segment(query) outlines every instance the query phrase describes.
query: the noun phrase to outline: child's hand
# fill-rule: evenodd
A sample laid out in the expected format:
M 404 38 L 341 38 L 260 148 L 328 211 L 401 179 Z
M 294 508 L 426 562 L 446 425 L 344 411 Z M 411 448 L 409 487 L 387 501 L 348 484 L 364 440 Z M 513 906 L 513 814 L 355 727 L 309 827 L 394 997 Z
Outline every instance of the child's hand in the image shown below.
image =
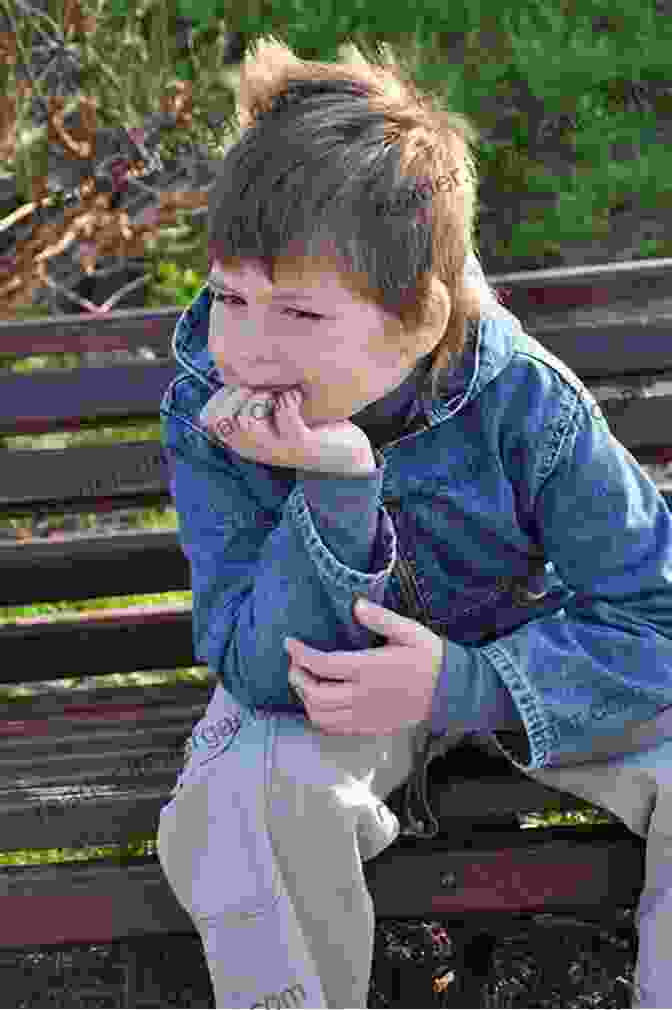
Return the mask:
M 284 646 L 290 657 L 289 681 L 301 697 L 309 720 L 325 733 L 344 735 L 372 735 L 392 733 L 430 718 L 434 695 L 443 664 L 443 639 L 420 623 L 369 601 L 364 608 L 359 601 L 354 610 L 355 617 L 362 625 L 388 639 L 385 645 L 370 649 L 326 652 L 307 645 L 295 638 L 289 638 Z
M 269 465 L 308 469 L 320 472 L 350 474 L 373 472 L 377 467 L 368 436 L 349 420 L 307 428 L 300 413 L 301 393 L 298 389 L 276 394 L 256 393 L 245 387 L 225 387 L 209 400 L 201 413 L 201 420 L 217 438 L 243 457 Z

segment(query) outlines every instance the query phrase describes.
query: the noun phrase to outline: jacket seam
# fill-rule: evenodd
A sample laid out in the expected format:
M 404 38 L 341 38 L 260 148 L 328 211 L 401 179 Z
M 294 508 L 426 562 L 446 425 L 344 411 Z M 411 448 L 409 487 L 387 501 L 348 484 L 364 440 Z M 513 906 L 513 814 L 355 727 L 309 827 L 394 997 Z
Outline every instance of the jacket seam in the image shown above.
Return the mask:
M 530 764 L 525 766 L 507 751 L 507 755 L 520 770 L 527 770 L 543 767 L 548 764 L 556 741 L 551 725 L 546 715 L 541 701 L 529 680 L 522 671 L 518 671 L 500 642 L 495 641 L 481 648 L 478 652 L 491 662 L 511 693 L 524 723 L 530 749 Z M 574 402 L 565 410 L 551 430 L 544 455 L 548 462 L 542 470 L 537 489 L 533 495 L 535 509 L 543 486 L 557 470 L 573 440 L 572 435 L 576 432 L 578 415 L 579 395 L 565 379 L 564 384 L 574 392 Z M 505 749 L 499 740 L 499 749 Z
M 534 688 L 522 671 L 518 671 L 502 644 L 496 641 L 477 650 L 478 655 L 483 657 L 491 663 L 511 693 L 523 721 L 530 746 L 530 765 L 524 765 L 506 752 L 515 765 L 522 770 L 526 770 L 544 767 L 548 764 L 555 742 L 554 734 L 544 711 L 544 707 Z
M 352 588 L 351 583 L 355 583 L 368 591 L 391 576 L 396 558 L 396 533 L 391 537 L 385 537 L 385 554 L 390 553 L 391 557 L 384 570 L 376 574 L 363 573 L 349 567 L 338 560 L 328 548 L 317 531 L 302 489 L 298 484 L 290 494 L 287 500 L 288 513 L 294 521 L 304 539 L 306 548 L 317 569 L 318 573 L 333 580 L 339 588 Z
M 562 369 L 558 368 L 552 361 L 547 360 L 545 356 L 535 353 L 533 349 L 529 349 L 524 347 L 515 347 L 512 351 L 512 360 L 517 356 L 527 358 L 535 362 L 536 364 L 552 370 L 559 380 L 580 399 L 585 395 L 591 396 L 590 390 L 585 385 L 579 377 L 575 376 L 578 381 L 578 386 L 565 375 Z M 529 338 L 532 336 L 524 330 L 522 332 Z M 549 350 L 548 354 L 553 354 Z M 569 366 L 565 366 L 570 371 Z
M 552 428 L 545 446 L 544 459 L 548 459 L 547 465 L 542 465 L 537 487 L 532 496 L 534 501 L 533 510 L 536 510 L 537 503 L 544 485 L 554 474 L 566 459 L 575 441 L 579 422 L 579 408 L 580 400 L 577 392 L 574 390 L 574 401 L 564 410 Z

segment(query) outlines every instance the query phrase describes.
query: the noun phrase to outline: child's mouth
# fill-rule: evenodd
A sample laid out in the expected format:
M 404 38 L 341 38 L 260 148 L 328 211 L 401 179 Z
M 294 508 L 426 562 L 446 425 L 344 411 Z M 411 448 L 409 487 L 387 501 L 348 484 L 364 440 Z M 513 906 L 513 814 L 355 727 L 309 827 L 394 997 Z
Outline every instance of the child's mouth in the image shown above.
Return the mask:
M 264 392 L 271 393 L 279 393 L 298 387 L 288 385 L 286 386 L 252 386 L 246 387 L 255 393 L 260 393 Z

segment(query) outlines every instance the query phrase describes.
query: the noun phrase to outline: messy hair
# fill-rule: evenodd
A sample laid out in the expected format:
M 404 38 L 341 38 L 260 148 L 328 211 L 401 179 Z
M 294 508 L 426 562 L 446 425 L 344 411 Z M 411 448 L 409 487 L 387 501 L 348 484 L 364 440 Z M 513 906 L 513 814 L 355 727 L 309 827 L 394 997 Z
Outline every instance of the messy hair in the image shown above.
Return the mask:
M 352 44 L 343 63 L 301 60 L 273 37 L 258 41 L 242 65 L 238 105 L 241 135 L 222 160 L 209 199 L 208 226 L 209 267 L 216 258 L 226 268 L 247 257 L 260 261 L 271 280 L 277 259 L 324 261 L 324 249 L 335 250 L 330 261 L 351 293 L 386 310 L 399 324 L 399 352 L 414 363 L 431 349 L 413 342 L 413 333 L 433 320 L 435 277 L 444 283 L 451 300 L 451 316 L 433 355 L 430 372 L 432 396 L 436 396 L 443 369 L 452 367 L 465 348 L 469 321 L 480 318 L 486 303 L 498 302 L 497 291 L 488 284 L 475 257 L 476 177 L 473 148 L 479 136 L 476 128 L 464 115 L 443 109 L 435 97 L 419 93 L 411 78 L 387 52 L 381 63 L 370 63 Z

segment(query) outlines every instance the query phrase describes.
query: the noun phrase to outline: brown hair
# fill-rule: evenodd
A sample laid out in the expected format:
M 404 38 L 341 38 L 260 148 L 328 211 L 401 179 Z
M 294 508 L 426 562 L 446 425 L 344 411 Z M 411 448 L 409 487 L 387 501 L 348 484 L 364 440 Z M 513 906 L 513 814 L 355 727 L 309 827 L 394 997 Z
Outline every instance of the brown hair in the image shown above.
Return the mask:
M 240 139 L 227 151 L 210 194 L 208 218 L 209 264 L 216 258 L 226 267 L 245 257 L 259 259 L 272 278 L 276 259 L 290 257 L 319 261 L 325 249 L 336 250 L 328 262 L 341 270 L 343 283 L 355 294 L 390 312 L 400 323 L 401 332 L 409 335 L 432 319 L 434 277 L 443 282 L 451 299 L 451 316 L 431 361 L 431 390 L 435 397 L 443 369 L 452 366 L 465 347 L 468 320 L 478 320 L 486 303 L 499 302 L 496 290 L 487 283 L 476 257 L 474 231 L 477 206 L 477 180 L 472 147 L 478 139 L 477 129 L 464 115 L 441 108 L 436 97 L 419 93 L 411 78 L 387 52 L 379 64 L 368 62 L 352 44 L 344 62 L 303 61 L 276 39 L 259 40 L 245 59 L 241 72 L 239 102 Z M 412 364 L 432 348 L 400 345 Z

